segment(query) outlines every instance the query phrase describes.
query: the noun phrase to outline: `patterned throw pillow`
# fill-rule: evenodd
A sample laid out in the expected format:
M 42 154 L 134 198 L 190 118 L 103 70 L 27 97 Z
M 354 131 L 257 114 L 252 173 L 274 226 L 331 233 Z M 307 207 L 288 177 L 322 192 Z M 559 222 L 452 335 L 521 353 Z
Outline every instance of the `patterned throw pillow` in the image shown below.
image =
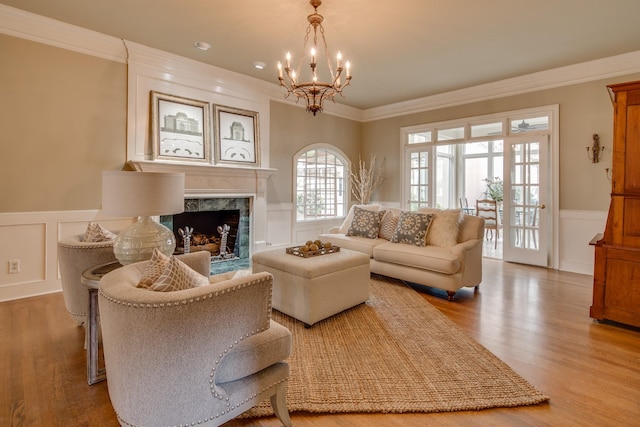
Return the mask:
M 209 279 L 192 269 L 183 262 L 172 256 L 167 266 L 158 279 L 151 285 L 150 289 L 154 291 L 167 292 L 183 290 L 208 285 L 210 284 Z
M 98 223 L 90 222 L 88 225 L 82 240 L 84 242 L 109 242 L 114 240 L 117 236 L 113 233 L 105 229 Z
M 422 247 L 426 245 L 426 235 L 433 218 L 433 214 L 425 214 L 403 211 L 400 215 L 396 229 L 392 237 L 391 242 L 396 243 L 404 243 Z
M 347 231 L 347 236 L 359 236 L 374 239 L 378 237 L 381 220 L 386 211 L 370 211 L 356 207 L 354 210 L 354 214 L 352 222 Z
M 169 257 L 165 255 L 157 249 L 154 249 L 152 256 L 146 265 L 141 278 L 137 286 L 139 288 L 149 288 L 157 281 L 169 264 Z
M 398 223 L 399 217 L 392 214 L 392 212 L 389 212 L 383 217 L 379 233 L 379 237 L 390 241 L 391 240 L 396 229 Z

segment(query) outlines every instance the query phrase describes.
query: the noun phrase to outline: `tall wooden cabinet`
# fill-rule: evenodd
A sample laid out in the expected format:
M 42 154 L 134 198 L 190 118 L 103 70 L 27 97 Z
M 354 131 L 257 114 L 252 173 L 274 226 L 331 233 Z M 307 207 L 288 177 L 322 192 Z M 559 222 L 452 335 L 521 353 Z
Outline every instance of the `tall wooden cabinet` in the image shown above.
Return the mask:
M 640 81 L 608 86 L 614 106 L 614 129 L 612 155 L 612 187 L 611 200 L 605 229 L 602 237 L 595 245 L 593 304 L 590 310 L 591 317 L 600 320 L 609 320 L 640 327 Z

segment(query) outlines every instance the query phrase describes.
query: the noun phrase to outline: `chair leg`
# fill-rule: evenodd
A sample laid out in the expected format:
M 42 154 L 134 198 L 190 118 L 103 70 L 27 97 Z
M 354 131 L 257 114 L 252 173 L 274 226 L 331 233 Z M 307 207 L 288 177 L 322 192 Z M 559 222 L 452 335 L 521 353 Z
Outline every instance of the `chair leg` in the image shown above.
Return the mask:
M 286 397 L 287 385 L 287 381 L 283 381 L 276 386 L 276 393 L 270 397 L 271 405 L 275 414 L 284 426 L 289 427 L 292 425 L 287 406 Z

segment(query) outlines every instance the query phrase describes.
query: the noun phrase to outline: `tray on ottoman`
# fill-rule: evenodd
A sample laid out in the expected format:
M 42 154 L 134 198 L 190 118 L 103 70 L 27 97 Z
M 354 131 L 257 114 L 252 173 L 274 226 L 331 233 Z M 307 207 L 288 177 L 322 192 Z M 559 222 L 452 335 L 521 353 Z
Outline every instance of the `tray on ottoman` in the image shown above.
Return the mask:
M 286 253 L 304 258 L 307 258 L 339 252 L 341 248 L 338 246 L 333 246 L 330 248 L 323 248 L 316 251 L 307 250 L 307 251 L 302 250 L 303 246 L 297 246 L 293 247 L 286 248 Z

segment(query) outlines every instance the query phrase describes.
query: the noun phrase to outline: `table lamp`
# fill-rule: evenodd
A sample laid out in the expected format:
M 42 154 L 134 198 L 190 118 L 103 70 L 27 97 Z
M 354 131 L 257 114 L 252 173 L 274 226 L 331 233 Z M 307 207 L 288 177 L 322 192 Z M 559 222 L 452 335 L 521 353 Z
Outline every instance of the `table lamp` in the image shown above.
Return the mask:
M 184 211 L 184 173 L 139 172 L 119 171 L 103 171 L 102 206 L 103 211 L 106 215 L 119 216 L 137 216 L 139 220 L 119 233 L 114 243 L 114 253 L 119 262 L 124 265 L 150 259 L 154 249 L 158 249 L 167 256 L 173 255 L 177 241 L 172 231 L 149 217 L 153 216 L 177 214 Z

